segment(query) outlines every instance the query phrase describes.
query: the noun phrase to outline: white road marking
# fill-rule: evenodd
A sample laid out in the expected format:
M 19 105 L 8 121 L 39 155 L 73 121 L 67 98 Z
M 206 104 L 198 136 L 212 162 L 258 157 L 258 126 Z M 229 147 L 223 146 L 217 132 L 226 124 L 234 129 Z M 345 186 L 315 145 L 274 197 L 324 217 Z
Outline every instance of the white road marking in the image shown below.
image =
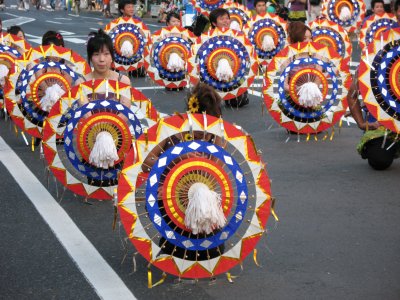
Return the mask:
M 37 19 L 26 17 L 22 17 L 15 15 L 7 13 L 9 15 L 17 17 L 13 19 L 9 19 L 2 22 L 3 28 L 6 28 L 14 25 L 18 25 L 18 26 L 35 21 Z
M 87 41 L 79 38 L 70 37 L 66 37 L 65 39 L 64 37 L 64 40 L 72 43 L 79 44 L 85 44 L 86 42 Z
M 165 89 L 165 87 L 161 86 L 156 86 L 152 87 L 146 86 L 148 87 L 134 87 L 135 89 L 140 90 L 145 90 L 160 89 Z
M 58 32 L 63 36 L 75 35 L 75 33 L 67 31 L 61 30 Z
M 58 18 L 53 18 L 56 20 L 73 20 L 70 18 L 56 17 Z
M 254 95 L 254 96 L 262 98 L 263 97 L 261 92 L 249 89 L 248 88 L 248 92 L 250 95 Z
M 72 220 L 42 184 L 0 136 L 0 160 L 8 170 L 25 194 L 27 196 L 63 246 L 101 299 L 108 299 L 112 300 L 117 299 L 136 299 L 132 293 L 114 271 L 107 263 L 92 244 L 83 234 Z
M 44 22 L 48 23 L 59 24 L 64 24 L 62 22 L 47 20 Z

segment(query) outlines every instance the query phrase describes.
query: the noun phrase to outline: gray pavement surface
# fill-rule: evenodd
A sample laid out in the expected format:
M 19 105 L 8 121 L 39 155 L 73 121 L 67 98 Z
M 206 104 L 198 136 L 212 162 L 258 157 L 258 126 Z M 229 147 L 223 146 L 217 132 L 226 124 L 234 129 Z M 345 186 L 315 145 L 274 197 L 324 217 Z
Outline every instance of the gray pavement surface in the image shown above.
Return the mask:
M 257 246 L 260 267 L 256 266 L 250 256 L 246 259 L 243 271 L 233 284 L 220 275 L 214 283 L 204 279 L 196 283 L 185 282 L 177 285 L 173 276 L 168 276 L 165 283 L 152 289 L 147 289 L 147 263 L 140 255 L 136 255 L 137 270 L 132 274 L 134 250 L 132 245 L 124 243 L 125 233 L 122 227 L 112 232 L 113 209 L 111 202 L 90 200 L 88 206 L 83 199 L 66 191 L 60 205 L 138 299 L 400 299 L 400 198 L 399 193 L 400 163 L 396 160 L 391 168 L 383 172 L 373 171 L 354 149 L 362 133 L 355 125 L 348 126 L 345 122 L 332 141 L 305 141 L 304 136 L 298 144 L 296 135 L 286 142 L 288 135 L 269 116 L 266 109 L 263 114 L 261 98 L 250 95 L 250 104 L 238 110 L 223 107 L 224 119 L 239 124 L 253 136 L 257 148 L 262 151 L 272 183 L 272 192 L 277 199 L 276 210 L 281 220 L 277 224 L 271 217 L 268 224 L 268 233 Z M 24 193 L 2 164 L 0 164 L 1 183 L 0 202 L 0 299 L 97 299 L 98 295 L 83 275 Z M 108 22 L 98 14 L 83 12 L 80 17 L 69 16 L 63 11 L 50 12 L 5 10 L 0 17 L 10 23 L 18 17 L 30 17 L 36 20 L 21 25 L 32 41 L 49 29 L 61 30 L 72 33 L 68 46 L 84 55 L 84 43 L 80 42 L 92 28 L 103 26 Z M 47 176 L 37 148 L 33 154 L 20 137 L 15 135 L 10 121 L 6 122 L 2 119 L 0 123 L 0 135 L 41 182 L 47 188 Z M 167 113 L 185 110 L 184 99 L 186 92 L 168 92 L 158 89 L 147 89 L 142 92 L 151 99 L 158 110 Z M 63 187 L 50 176 L 48 189 L 55 199 L 59 199 Z M 153 87 L 149 79 L 133 78 L 132 85 L 136 87 Z M 154 19 L 145 19 L 153 31 L 159 26 Z M 153 269 L 154 278 L 159 278 L 162 273 Z M 240 274 L 240 268 L 235 268 L 231 273 Z

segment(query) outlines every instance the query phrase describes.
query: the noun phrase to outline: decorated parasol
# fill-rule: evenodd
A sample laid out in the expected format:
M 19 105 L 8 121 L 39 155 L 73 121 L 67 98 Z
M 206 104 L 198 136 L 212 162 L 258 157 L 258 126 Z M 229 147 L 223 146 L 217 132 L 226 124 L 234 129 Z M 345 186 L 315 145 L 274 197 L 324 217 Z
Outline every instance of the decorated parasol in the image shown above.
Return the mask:
M 352 45 L 348 35 L 344 28 L 332 21 L 325 19 L 318 19 L 308 24 L 312 30 L 313 41 L 324 45 L 330 48 L 339 53 L 341 57 L 345 58 L 351 56 L 352 50 Z
M 338 24 L 342 27 L 349 32 L 355 32 L 360 28 L 363 21 L 365 17 L 366 10 L 366 6 L 363 0 L 324 0 L 322 4 L 322 14 L 327 16 L 329 20 L 334 22 Z
M 252 83 L 258 71 L 258 66 L 254 49 L 251 43 L 243 33 L 227 29 L 222 30 L 218 29 L 213 29 L 207 34 L 200 37 L 197 44 L 193 46 L 193 52 L 189 59 L 189 71 L 191 83 L 196 84 L 199 80 L 206 83 L 215 88 L 224 100 L 228 100 L 239 96 L 245 92 Z
M 285 48 L 273 58 L 267 69 L 263 90 L 265 104 L 273 118 L 282 126 L 293 132 L 309 134 L 323 131 L 331 127 L 340 120 L 347 108 L 347 92 L 350 85 L 349 67 L 348 66 L 349 58 L 342 59 L 340 55 L 332 49 L 314 42 L 309 43 L 305 42 L 291 45 Z
M 148 99 L 140 92 L 121 82 L 104 80 L 86 81 L 72 88 L 70 92 L 64 95 L 53 107 L 49 115 L 43 131 L 43 150 L 50 169 L 58 180 L 67 188 L 77 194 L 87 198 L 106 199 L 111 199 L 118 180 L 118 175 L 122 168 L 122 164 L 127 152 L 131 147 L 132 141 L 140 135 L 144 128 L 154 125 L 158 115 Z M 127 101 L 131 101 L 131 108 L 123 105 Z
M 191 52 L 191 45 L 195 42 L 196 38 L 193 33 L 186 29 L 179 27 L 167 27 L 156 31 L 152 36 L 152 44 L 147 48 L 145 48 L 145 69 L 154 82 L 162 86 L 169 88 L 179 88 L 187 86 L 187 64 L 189 56 Z
M 251 17 L 251 11 L 245 6 L 236 2 L 226 1 L 228 2 L 223 3 L 220 7 L 225 9 L 229 12 L 231 23 L 230 28 L 233 29 L 237 30 L 241 30 L 243 29 L 245 24 L 246 24 L 250 21 Z
M 113 66 L 116 70 L 129 72 L 136 70 L 142 67 L 144 63 L 144 52 L 150 40 L 150 32 L 147 26 L 141 21 L 135 18 L 121 17 L 112 21 L 105 27 L 105 31 L 112 39 L 115 52 L 115 60 Z
M 192 4 L 198 12 L 206 16 L 208 16 L 211 11 L 219 7 L 225 3 L 227 1 L 225 0 L 190 0 Z
M 286 34 L 286 28 L 287 26 L 286 21 L 275 14 L 265 13 L 267 14 L 254 16 L 244 27 L 244 31 L 253 45 L 257 54 L 259 64 L 265 68 L 272 58 L 274 56 L 286 46 L 287 37 Z
M 15 72 L 15 60 L 23 58 L 24 53 L 25 53 L 31 49 L 31 47 L 25 40 L 21 39 L 14 35 L 1 33 L 0 38 L 0 111 L 4 106 L 4 88 L 6 79 L 11 73 Z
M 90 68 L 85 59 L 72 50 L 57 46 L 52 45 L 48 46 L 41 46 L 31 49 L 29 56 L 24 59 L 16 61 L 17 72 L 10 75 L 5 91 L 6 108 L 15 124 L 23 131 L 25 131 L 34 137 L 40 138 L 42 130 L 43 124 L 52 106 L 63 94 L 69 90 L 76 84 L 83 80 L 83 77 L 90 72 Z
M 388 129 L 398 134 L 400 133 L 400 47 L 400 29 L 397 28 L 383 32 L 379 38 L 375 38 L 368 46 L 367 51 L 365 51 L 364 59 L 361 60 L 359 70 L 359 86 L 360 92 L 369 111 L 377 120 L 382 125 Z
M 150 266 L 152 265 L 168 273 L 184 278 L 207 278 L 226 272 L 236 265 L 241 264 L 244 259 L 255 247 L 265 230 L 272 203 L 269 181 L 265 166 L 256 150 L 251 137 L 227 122 L 205 114 L 187 114 L 162 119 L 137 140 L 137 148 L 131 150 L 127 158 L 118 186 L 118 204 L 121 220 L 130 239 L 136 248 L 149 262 L 149 287 L 152 286 Z
M 386 13 L 378 15 L 374 14 L 366 19 L 361 28 L 360 35 L 360 45 L 361 49 L 365 49 L 365 47 L 369 45 L 375 38 L 379 38 L 382 33 L 387 30 L 397 26 L 397 21 L 395 15 L 390 13 Z

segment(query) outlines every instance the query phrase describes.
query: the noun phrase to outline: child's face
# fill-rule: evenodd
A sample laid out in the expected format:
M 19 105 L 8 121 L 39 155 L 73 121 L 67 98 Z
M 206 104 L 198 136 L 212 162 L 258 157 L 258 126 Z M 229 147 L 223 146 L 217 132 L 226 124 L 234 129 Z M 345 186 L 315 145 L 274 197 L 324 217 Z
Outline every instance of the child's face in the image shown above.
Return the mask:
M 231 21 L 229 15 L 227 14 L 220 16 L 217 18 L 215 26 L 220 29 L 225 28 L 229 28 L 230 26 Z
M 257 14 L 262 14 L 266 13 L 267 8 L 266 6 L 266 2 L 262 1 L 261 1 L 256 4 L 255 9 Z
M 91 63 L 95 71 L 99 72 L 100 73 L 104 73 L 110 69 L 112 64 L 112 57 L 111 53 L 107 47 L 103 45 L 103 47 L 100 51 L 96 52 L 94 52 L 92 57 L 91 58 Z
M 378 2 L 380 3 L 375 3 L 374 7 L 372 9 L 373 13 L 376 14 L 383 14 L 385 12 L 383 3 L 382 3 Z
M 127 4 L 123 7 L 125 8 L 121 10 L 121 11 L 124 17 L 133 17 L 134 13 L 134 5 L 132 4 Z
M 171 17 L 171 18 L 168 23 L 167 25 L 170 26 L 180 26 L 180 20 L 174 17 Z

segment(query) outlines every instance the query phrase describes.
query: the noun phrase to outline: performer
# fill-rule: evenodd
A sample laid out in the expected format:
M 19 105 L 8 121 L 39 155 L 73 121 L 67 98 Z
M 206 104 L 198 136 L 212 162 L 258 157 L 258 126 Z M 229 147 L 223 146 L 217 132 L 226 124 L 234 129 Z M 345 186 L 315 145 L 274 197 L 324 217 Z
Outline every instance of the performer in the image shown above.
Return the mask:
M 12 26 L 11 26 L 7 29 L 7 33 L 9 33 L 15 35 L 20 38 L 23 39 L 25 39 L 25 35 L 24 32 L 20 26 L 14 25 Z
M 93 70 L 92 73 L 88 74 L 85 79 L 88 80 L 104 79 L 108 79 L 122 82 L 129 85 L 131 84 L 129 78 L 122 74 L 116 72 L 111 69 L 112 62 L 114 61 L 114 53 L 112 41 L 110 37 L 101 29 L 96 32 L 91 32 L 89 35 L 87 45 L 87 57 L 88 63 L 92 66 Z M 121 103 L 129 108 L 131 104 L 130 99 L 125 99 L 121 96 Z M 82 105 L 85 103 L 79 103 Z
M 212 29 L 213 29 L 217 28 L 222 30 L 230 28 L 230 16 L 229 12 L 225 9 L 221 8 L 218 8 L 210 12 L 209 18 Z M 234 98 L 230 100 L 225 101 L 225 105 L 228 106 L 237 108 L 242 107 L 248 104 L 249 104 L 248 92 L 247 91 L 243 93 L 243 94 L 236 98 Z
M 136 19 L 140 21 L 141 21 L 141 19 L 135 15 L 134 5 L 134 1 L 132 0 L 120 0 L 118 3 L 118 9 L 120 13 L 121 17 L 128 17 Z
M 398 157 L 400 150 L 400 142 L 398 142 L 388 150 L 386 146 L 392 142 L 387 142 L 385 147 L 384 142 L 386 129 L 378 123 L 374 117 L 370 115 L 368 111 L 365 109 L 366 112 L 364 117 L 359 99 L 358 76 L 358 69 L 353 78 L 353 82 L 347 98 L 350 110 L 351 113 L 359 128 L 365 132 L 357 147 L 357 150 L 363 159 L 367 159 L 370 166 L 376 170 L 384 170 L 390 167 L 394 159 Z M 390 133 L 387 137 L 388 141 L 393 141 L 395 135 Z

